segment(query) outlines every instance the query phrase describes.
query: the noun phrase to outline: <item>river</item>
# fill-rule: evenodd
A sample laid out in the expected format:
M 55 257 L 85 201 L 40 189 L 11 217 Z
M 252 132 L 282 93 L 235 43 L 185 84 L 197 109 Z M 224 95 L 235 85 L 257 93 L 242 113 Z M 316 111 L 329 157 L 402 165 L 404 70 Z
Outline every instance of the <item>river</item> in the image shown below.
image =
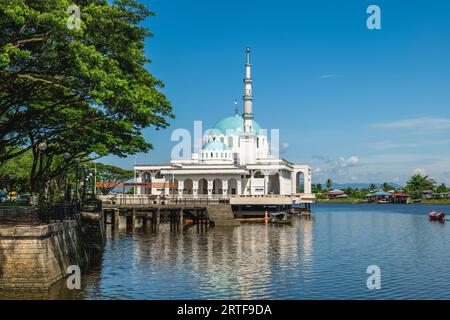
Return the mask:
M 112 233 L 108 225 L 107 242 L 101 263 L 82 277 L 82 290 L 68 290 L 64 280 L 54 286 L 48 294 L 16 293 L 0 293 L 0 299 L 16 298 L 63 299 L 450 299 L 450 222 L 444 224 L 427 221 L 426 214 L 433 209 L 440 210 L 450 213 L 450 205 L 379 205 L 357 204 L 316 204 L 312 206 L 313 218 L 308 221 L 295 216 L 292 226 L 250 223 L 228 228 L 210 228 L 206 231 L 198 231 L 195 227 L 179 232 L 170 230 L 169 225 L 161 225 L 157 232 L 137 228 L 133 233 L 122 230 Z M 369 290 L 366 284 L 368 276 L 367 268 L 372 265 L 379 266 L 381 273 L 381 290 Z

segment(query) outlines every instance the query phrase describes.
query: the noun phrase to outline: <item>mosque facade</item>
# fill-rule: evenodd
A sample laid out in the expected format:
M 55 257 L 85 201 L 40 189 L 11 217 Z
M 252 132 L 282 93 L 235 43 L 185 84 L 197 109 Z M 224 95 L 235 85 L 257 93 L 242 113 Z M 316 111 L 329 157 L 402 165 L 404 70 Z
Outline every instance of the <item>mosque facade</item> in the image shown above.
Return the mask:
M 137 174 L 137 196 L 165 196 L 181 198 L 207 198 L 278 197 L 292 198 L 294 202 L 308 202 L 315 198 L 311 193 L 311 168 L 307 165 L 294 163 L 279 157 L 278 146 L 273 146 L 273 140 L 268 138 L 268 130 L 264 130 L 255 119 L 253 111 L 253 80 L 251 74 L 250 51 L 247 47 L 245 69 L 243 102 L 244 110 L 242 115 L 235 111 L 234 115 L 225 118 L 217 122 L 212 129 L 207 130 L 203 136 L 201 150 L 195 152 L 187 159 L 172 159 L 168 164 L 154 165 L 139 164 L 134 167 Z

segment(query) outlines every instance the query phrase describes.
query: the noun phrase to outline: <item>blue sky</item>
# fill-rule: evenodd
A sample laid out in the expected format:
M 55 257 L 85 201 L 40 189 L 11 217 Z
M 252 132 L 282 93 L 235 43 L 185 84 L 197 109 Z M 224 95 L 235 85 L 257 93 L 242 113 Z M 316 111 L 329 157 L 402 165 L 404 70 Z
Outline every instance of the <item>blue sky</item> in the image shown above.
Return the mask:
M 163 163 L 169 161 L 171 149 L 176 144 L 170 141 L 171 132 L 177 128 L 193 129 L 193 120 L 203 120 L 204 127 L 209 127 L 222 118 L 233 114 L 233 100 L 237 98 L 242 111 L 242 102 L 245 48 L 251 46 L 254 84 L 254 113 L 261 126 L 268 129 L 280 128 L 280 140 L 287 148 L 282 156 L 296 163 L 312 165 L 315 182 L 322 182 L 328 178 L 340 183 L 355 182 L 403 182 L 414 172 L 425 173 L 440 181 L 450 183 L 450 34 L 450 1 L 317 0 L 313 1 L 283 0 L 276 1 L 248 0 L 207 1 L 203 0 L 143 1 L 158 15 L 144 22 L 155 35 L 146 42 L 146 52 L 152 63 L 147 68 L 165 83 L 163 91 L 172 103 L 176 117 L 170 128 L 158 131 L 146 129 L 143 134 L 155 147 L 150 153 L 137 155 L 137 163 Z M 375 3 L 381 8 L 382 30 L 370 30 L 366 27 L 367 7 Z M 103 162 L 131 168 L 134 160 L 132 156 L 125 159 L 106 157 Z

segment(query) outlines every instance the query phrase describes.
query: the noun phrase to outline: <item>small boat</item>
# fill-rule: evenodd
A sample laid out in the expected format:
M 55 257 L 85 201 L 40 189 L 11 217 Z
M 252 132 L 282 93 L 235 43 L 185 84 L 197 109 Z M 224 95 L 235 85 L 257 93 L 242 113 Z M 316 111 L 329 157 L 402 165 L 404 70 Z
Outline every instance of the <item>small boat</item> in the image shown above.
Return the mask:
M 441 212 L 437 212 L 433 210 L 433 211 L 428 214 L 429 220 L 432 221 L 437 221 L 444 222 L 445 220 L 445 213 Z
M 270 223 L 279 224 L 291 224 L 292 222 L 292 216 L 285 212 L 272 212 L 274 213 L 270 213 L 270 217 L 269 221 Z

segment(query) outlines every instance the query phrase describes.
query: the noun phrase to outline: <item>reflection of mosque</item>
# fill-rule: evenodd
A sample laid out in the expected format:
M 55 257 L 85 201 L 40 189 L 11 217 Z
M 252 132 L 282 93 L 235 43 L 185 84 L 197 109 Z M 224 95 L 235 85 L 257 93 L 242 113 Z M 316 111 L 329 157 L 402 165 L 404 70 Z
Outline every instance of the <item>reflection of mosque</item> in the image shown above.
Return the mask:
M 288 274 L 292 275 L 298 272 L 307 273 L 311 271 L 313 255 L 313 247 L 312 234 L 313 220 L 295 220 L 294 226 L 284 227 L 271 225 L 251 224 L 233 228 L 214 228 L 198 233 L 194 227 L 183 234 L 170 232 L 167 225 L 161 225 L 157 235 L 152 238 L 152 243 L 136 241 L 134 255 L 135 259 L 151 256 L 155 264 L 151 267 L 166 268 L 168 259 L 175 260 L 180 272 L 186 272 L 200 292 L 216 292 L 215 298 L 249 299 L 262 298 L 270 298 L 271 283 L 272 279 Z

